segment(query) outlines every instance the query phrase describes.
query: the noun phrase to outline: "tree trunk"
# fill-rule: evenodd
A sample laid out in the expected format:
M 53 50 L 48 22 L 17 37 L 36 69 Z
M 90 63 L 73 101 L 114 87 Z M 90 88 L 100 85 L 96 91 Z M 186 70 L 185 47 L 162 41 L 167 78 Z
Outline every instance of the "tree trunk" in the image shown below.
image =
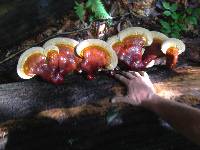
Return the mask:
M 31 116 L 38 112 L 54 108 L 69 107 L 78 106 L 83 104 L 92 103 L 103 100 L 109 101 L 110 98 L 116 94 L 119 95 L 126 93 L 124 87 L 117 81 L 102 74 L 98 75 L 96 80 L 90 81 L 86 80 L 86 78 L 81 75 L 74 74 L 67 77 L 64 85 L 56 86 L 45 82 L 32 79 L 27 81 L 0 85 L 0 122 L 10 119 L 18 118 L 22 117 Z M 199 103 L 200 91 L 200 77 L 199 75 L 200 71 L 200 67 L 184 67 L 175 69 L 174 71 L 166 69 L 165 67 L 159 68 L 154 67 L 149 73 L 150 77 L 154 83 L 154 84 L 159 95 L 168 98 L 172 100 L 181 100 L 189 104 L 194 104 Z

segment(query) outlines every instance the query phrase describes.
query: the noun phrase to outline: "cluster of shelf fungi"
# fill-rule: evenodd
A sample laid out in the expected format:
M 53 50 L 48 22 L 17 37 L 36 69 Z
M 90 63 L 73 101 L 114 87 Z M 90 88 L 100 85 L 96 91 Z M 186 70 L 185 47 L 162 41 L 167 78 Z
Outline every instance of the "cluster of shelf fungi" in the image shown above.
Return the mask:
M 140 27 L 132 27 L 121 31 L 118 35 L 109 38 L 107 42 L 97 39 L 91 39 L 85 40 L 80 43 L 72 39 L 66 38 L 57 38 L 51 39 L 44 44 L 43 47 L 34 47 L 29 49 L 22 54 L 18 62 L 17 68 L 17 72 L 20 77 L 24 79 L 29 79 L 37 75 L 41 77 L 46 80 L 55 84 L 62 84 L 64 81 L 64 76 L 70 73 L 75 71 L 82 72 L 86 72 L 89 79 L 93 79 L 96 72 L 100 70 L 115 70 L 118 64 L 119 59 L 119 66 L 123 65 L 120 70 L 126 69 L 134 71 L 142 71 L 149 67 L 153 67 L 155 59 L 162 57 L 166 57 L 166 65 L 172 69 L 176 64 L 178 59 L 178 55 L 185 51 L 185 47 L 184 43 L 180 40 L 173 38 L 169 38 L 165 35 L 159 32 L 154 31 L 150 31 L 144 28 Z
M 86 40 L 80 43 L 76 42 L 76 46 L 72 46 L 69 41 L 75 41 L 67 38 L 56 38 L 49 41 L 42 47 L 30 49 L 20 56 L 17 71 L 21 78 L 28 79 L 33 79 L 27 81 L 0 85 L 1 93 L 0 100 L 0 122 L 6 122 L 0 124 L 0 148 L 11 149 L 37 149 L 41 148 L 60 149 L 66 148 L 70 149 L 106 149 L 111 148 L 122 149 L 126 148 L 149 149 L 197 149 L 199 148 L 177 133 L 162 126 L 157 116 L 141 108 L 136 108 L 131 106 L 119 104 L 114 105 L 109 102 L 109 99 L 116 94 L 121 95 L 125 94 L 126 88 L 110 76 L 105 75 L 104 69 L 106 73 L 115 71 L 116 67 L 125 70 L 147 70 L 153 82 L 157 92 L 161 96 L 192 105 L 199 104 L 200 89 L 199 84 L 200 79 L 199 75 L 200 71 L 200 67 L 181 67 L 175 68 L 178 54 L 184 51 L 184 46 L 180 46 L 180 40 L 171 39 L 160 33 L 146 30 L 137 31 L 142 28 L 134 27 L 122 31 L 116 36 L 109 38 L 107 42 L 96 40 Z M 151 69 L 156 58 L 166 57 L 166 66 L 155 66 Z M 86 80 L 84 76 L 75 73 L 70 74 L 71 71 L 89 75 L 88 78 L 91 79 L 96 76 L 95 80 Z M 52 78 L 56 74 L 60 74 L 66 80 L 59 80 Z M 39 76 L 53 84 L 34 78 L 31 78 L 35 76 Z M 66 58 L 70 58 L 74 61 L 59 61 Z M 94 60 L 104 60 L 100 65 Z M 151 36 L 153 41 L 148 42 Z M 65 54 L 66 48 L 69 53 Z M 95 57 L 89 58 L 91 54 Z M 137 29 L 135 33 L 132 29 Z M 114 60 L 118 55 L 118 60 Z M 99 54 L 101 57 L 94 56 Z M 58 86 L 54 84 L 62 84 Z M 62 45 L 67 43 L 67 46 Z

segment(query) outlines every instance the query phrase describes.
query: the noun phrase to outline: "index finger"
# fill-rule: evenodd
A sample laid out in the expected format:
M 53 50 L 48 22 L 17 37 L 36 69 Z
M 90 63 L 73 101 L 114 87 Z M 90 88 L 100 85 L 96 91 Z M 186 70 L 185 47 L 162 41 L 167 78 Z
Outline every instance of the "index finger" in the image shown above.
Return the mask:
M 125 77 L 119 74 L 115 74 L 114 77 L 126 85 L 128 84 L 129 80 Z

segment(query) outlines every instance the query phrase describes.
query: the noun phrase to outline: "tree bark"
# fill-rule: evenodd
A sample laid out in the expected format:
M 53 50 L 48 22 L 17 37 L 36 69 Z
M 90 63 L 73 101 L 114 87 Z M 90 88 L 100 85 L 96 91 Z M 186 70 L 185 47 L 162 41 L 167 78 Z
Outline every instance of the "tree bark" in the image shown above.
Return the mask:
M 92 81 L 88 81 L 84 76 L 74 74 L 67 77 L 64 85 L 56 86 L 36 79 L 32 79 L 27 81 L 0 85 L 0 122 L 10 119 L 25 117 L 34 115 L 38 112 L 54 108 L 69 107 L 77 106 L 90 103 L 95 103 L 103 99 L 109 101 L 110 98 L 116 94 L 121 95 L 125 93 L 126 91 L 123 85 L 122 85 L 117 81 L 103 74 L 98 75 L 96 79 Z M 172 100 L 181 100 L 189 104 L 195 104 L 199 103 L 200 91 L 200 76 L 199 78 L 200 68 L 198 67 L 181 67 L 174 70 L 174 71 L 166 69 L 165 67 L 157 68 L 153 67 L 149 72 L 150 77 L 154 83 L 154 84 L 159 95 Z

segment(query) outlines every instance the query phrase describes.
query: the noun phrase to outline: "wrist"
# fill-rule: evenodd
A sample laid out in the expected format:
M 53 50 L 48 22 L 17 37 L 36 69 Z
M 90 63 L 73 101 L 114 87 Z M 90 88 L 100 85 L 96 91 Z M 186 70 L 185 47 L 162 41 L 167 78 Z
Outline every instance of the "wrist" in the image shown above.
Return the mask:
M 153 95 L 148 99 L 144 100 L 141 102 L 141 106 L 145 108 L 150 110 L 155 111 L 155 110 L 157 106 L 157 105 L 162 98 L 159 96 L 155 94 Z

